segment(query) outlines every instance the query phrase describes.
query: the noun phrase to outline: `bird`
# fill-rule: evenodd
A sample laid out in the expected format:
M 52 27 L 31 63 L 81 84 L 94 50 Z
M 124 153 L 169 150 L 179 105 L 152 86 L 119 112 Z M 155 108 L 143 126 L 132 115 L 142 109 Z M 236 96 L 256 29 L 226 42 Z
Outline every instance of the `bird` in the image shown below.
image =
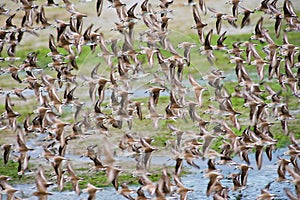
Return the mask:
M 63 157 L 58 155 L 55 155 L 50 161 L 55 173 L 58 187 L 61 192 L 64 186 L 64 178 L 63 176 L 64 172 L 62 168 L 62 162 L 67 159 Z
M 115 1 L 110 1 L 111 3 L 112 4 L 108 7 L 115 8 L 116 11 L 120 21 L 125 21 L 126 13 L 126 4 L 123 3 L 119 0 L 113 0 Z
M 149 0 L 144 0 L 141 4 L 140 9 L 141 7 L 142 14 L 140 15 L 144 16 L 148 14 L 149 12 L 150 14 L 149 9 L 149 3 L 148 5 Z
M 147 198 L 145 195 L 144 190 L 143 192 L 142 187 L 139 187 L 136 192 L 137 194 L 137 198 L 136 196 L 135 200 L 148 200 L 151 198 Z
M 6 19 L 4 27 L 5 30 L 13 29 L 17 27 L 17 26 L 12 23 L 13 18 L 15 17 L 16 13 L 15 13 L 11 15 Z
M 290 160 L 284 159 L 286 158 L 278 157 L 278 161 L 276 162 L 278 166 L 277 168 L 277 172 L 278 176 L 275 180 L 279 182 L 282 181 L 286 181 L 286 167 L 290 164 Z
M 142 47 L 140 53 L 142 54 L 146 54 L 149 66 L 149 67 L 153 68 L 154 64 L 154 58 L 155 52 L 156 54 L 159 50 L 155 48 L 152 48 Z
M 174 1 L 172 0 L 160 0 L 161 4 L 160 2 L 159 7 L 162 9 L 168 9 L 169 6 L 173 4 Z
M 81 193 L 81 191 L 79 187 L 79 182 L 83 180 L 83 178 L 78 177 L 75 172 L 71 164 L 70 160 L 67 160 L 67 164 L 66 162 L 67 167 L 67 171 L 70 177 L 69 177 L 72 184 L 73 190 L 77 193 L 75 194 L 80 195 Z
M 203 30 L 207 25 L 207 23 L 203 23 L 201 20 L 201 16 L 200 18 L 198 7 L 197 9 L 196 5 L 193 5 L 193 16 L 195 24 L 196 25 L 192 26 L 192 29 L 197 29 L 198 38 L 203 45 L 204 41 L 204 34 Z
M 58 51 L 55 43 L 54 42 L 55 38 L 54 40 L 54 36 L 55 35 L 51 34 L 49 36 L 48 48 L 49 46 L 50 52 L 46 55 L 52 57 L 52 59 L 60 61 L 58 60 L 61 60 L 63 57 L 63 55 L 58 52 L 60 51 Z
M 41 23 L 41 27 L 39 28 L 44 29 L 50 27 L 52 24 L 48 22 L 48 21 L 45 15 L 45 10 L 43 6 L 41 6 L 40 9 L 39 15 L 39 19 Z M 53 3 L 52 5 L 54 5 Z
M 271 183 L 273 183 L 273 181 L 270 182 L 266 185 L 264 189 L 261 189 L 261 194 L 255 198 L 258 200 L 259 199 L 264 199 L 269 200 L 274 199 L 277 195 L 270 193 L 269 189 L 270 190 Z
M 179 152 L 174 149 L 171 150 L 174 156 L 173 155 L 173 159 L 175 159 L 177 163 L 176 164 L 176 168 L 177 174 L 181 174 L 180 173 L 182 167 L 182 163 L 181 165 L 182 160 L 184 160 L 186 161 L 188 165 L 192 166 L 198 169 L 200 169 L 199 165 L 198 165 L 193 161 L 200 156 L 196 155 L 194 155 L 191 151 L 190 149 L 186 148 L 185 147 L 184 152 Z
M 5 150 L 4 151 L 3 153 L 3 157 L 4 165 L 6 165 L 8 163 L 10 155 L 12 149 L 11 149 L 13 145 L 11 144 L 3 144 L 2 146 L 1 144 L 1 149 Z
M 166 91 L 165 90 L 165 88 L 159 87 L 150 87 L 150 88 L 145 91 L 148 92 L 149 92 L 149 97 L 148 106 L 150 106 L 151 108 L 151 106 L 155 107 L 157 106 L 160 94 L 160 92 Z
M 211 73 L 208 74 L 202 77 L 203 80 L 207 80 L 209 85 L 217 89 L 220 89 L 224 87 L 222 87 L 222 83 L 221 81 L 227 77 L 224 76 L 224 72 L 221 70 L 215 69 L 217 70 L 212 70 Z M 225 95 L 223 96 L 227 96 L 229 95 Z
M 196 4 L 197 3 L 193 1 L 195 0 L 188 0 L 187 3 L 184 3 L 185 6 L 192 6 Z
M 40 199 L 47 199 L 48 195 L 52 195 L 52 193 L 50 192 L 48 192 L 48 187 L 54 184 L 52 182 L 48 182 L 45 177 L 44 172 L 44 168 L 42 167 L 40 167 L 38 171 L 37 175 L 35 179 L 35 182 L 37 191 L 33 192 L 33 195 L 38 197 Z
M 202 12 L 206 15 L 207 11 L 207 7 L 205 1 L 206 0 L 199 0 L 199 6 Z
M 195 93 L 196 100 L 198 104 L 199 107 L 202 107 L 202 98 L 203 92 L 207 90 L 206 88 L 202 86 L 198 83 L 196 81 L 191 74 L 187 75 L 189 76 L 189 81 L 193 87 L 193 89 Z
M 83 192 L 88 193 L 89 196 L 88 197 L 89 200 L 95 200 L 96 198 L 96 194 L 99 190 L 100 191 L 104 189 L 97 187 L 90 183 L 87 183 L 87 186 L 84 190 L 83 188 Z
M 114 189 L 117 191 L 119 191 L 119 186 L 118 179 L 119 175 L 122 171 L 122 170 L 116 167 L 112 166 L 109 166 L 109 164 L 106 168 L 107 180 L 108 182 L 113 184 Z
M 248 178 L 249 173 L 249 169 L 252 169 L 252 167 L 245 164 L 242 164 L 237 167 L 241 170 L 240 178 L 242 186 L 246 186 Z
M 220 180 L 223 179 L 223 175 L 222 174 L 218 172 L 212 171 L 213 172 L 209 172 L 205 174 L 205 177 L 209 178 L 209 180 L 206 191 L 206 196 L 208 197 L 214 192 L 219 191 L 223 188 L 222 187 Z
M 4 15 L 8 16 L 10 11 L 10 9 L 5 8 L 6 4 L 4 3 L 2 4 L 0 4 L 0 15 Z
M 52 0 L 47 0 L 45 4 L 42 5 L 47 6 L 49 6 L 56 7 L 60 5 L 54 2 L 56 1 Z
M 15 188 L 8 184 L 6 184 L 2 191 L 3 193 L 7 195 L 7 199 L 13 199 L 17 198 L 15 195 L 15 193 L 19 191 L 19 190 Z
M 190 66 L 190 56 L 191 48 L 196 47 L 196 44 L 195 43 L 183 42 L 179 44 L 178 43 L 178 48 L 183 48 L 184 50 L 184 58 L 186 59 L 187 65 L 188 66 Z
M 285 0 L 283 4 L 283 7 L 284 19 L 285 17 L 286 21 L 290 22 L 293 20 L 291 19 L 297 16 L 294 10 L 292 2 L 289 0 Z
M 276 38 L 279 38 L 281 30 L 282 24 L 282 20 L 284 17 L 281 13 L 281 12 L 274 8 L 275 7 L 270 6 L 270 10 L 272 13 L 272 18 L 276 19 L 275 20 L 274 28 L 275 30 L 275 34 Z
M 11 74 L 11 77 L 16 81 L 19 83 L 22 83 L 22 81 L 19 76 L 19 72 L 23 71 L 18 67 L 14 65 L 10 64 L 9 63 L 7 70 L 6 68 L 5 72 Z
M 103 2 L 105 1 L 101 0 L 97 0 L 96 3 L 96 12 L 98 17 L 100 17 L 103 9 Z
M 126 16 L 127 14 L 125 21 L 126 22 L 130 22 L 137 23 L 135 22 L 139 19 L 135 16 L 134 10 L 135 12 L 136 6 L 139 4 L 137 3 L 133 4 L 127 11 Z
M 240 174 L 238 173 L 234 173 L 232 174 L 231 174 L 226 177 L 231 178 L 232 178 L 233 185 L 232 190 L 234 191 L 238 191 L 243 189 L 246 187 L 243 187 L 240 181 Z
M 143 175 L 139 176 L 139 180 L 138 181 L 141 185 L 141 189 L 146 191 L 149 192 L 150 195 L 154 195 L 155 193 L 156 188 L 156 184 L 150 180 L 148 176 L 145 174 L 141 174 Z
M 208 10 L 213 13 L 215 14 L 211 17 L 215 17 L 216 19 L 216 23 L 215 27 L 218 35 L 219 34 L 220 34 L 222 26 L 222 16 L 226 15 L 226 14 L 221 12 L 217 12 L 214 8 L 208 7 Z
M 237 28 L 238 28 L 238 25 L 236 24 L 237 20 L 237 17 L 234 17 L 233 15 L 225 14 L 227 15 L 222 15 L 222 17 L 220 17 L 224 20 L 228 20 L 227 21 L 232 27 Z
M 226 1 L 226 4 L 232 4 L 232 12 L 233 16 L 237 18 L 238 16 L 238 11 L 239 3 L 242 1 L 240 0 L 229 0 L 231 1 Z
M 193 191 L 194 190 L 186 187 L 185 187 L 180 179 L 181 178 L 176 175 L 173 175 L 173 177 L 175 184 L 177 188 L 176 193 L 178 193 L 180 195 L 180 199 L 184 200 L 187 199 L 188 199 L 188 193 Z
M 265 42 L 265 39 L 263 33 L 263 19 L 265 18 L 261 17 L 257 22 L 255 27 L 254 36 L 253 34 L 250 38 L 250 40 L 258 40 L 263 43 Z
M 156 148 L 151 145 L 152 139 L 148 140 L 148 138 L 142 138 L 144 137 L 140 138 L 140 142 L 142 146 L 141 148 L 142 154 L 142 163 L 145 169 L 145 170 L 149 170 L 150 168 L 151 161 L 152 155 L 157 149 L 158 148 Z
M 262 166 L 262 159 L 263 159 L 262 155 L 264 146 L 260 144 L 255 144 L 255 150 L 256 148 L 255 157 L 258 170 L 260 170 Z
M 242 6 L 243 5 L 238 4 L 239 7 L 243 9 L 243 13 L 244 15 L 241 22 L 241 29 L 250 24 L 250 18 L 251 14 L 252 14 L 256 11 L 252 10 L 251 10 Z
M 207 57 L 207 59 L 212 66 L 213 64 L 213 63 L 216 59 L 216 58 L 213 52 L 213 47 L 211 45 L 211 40 L 213 32 L 213 29 L 211 29 L 207 34 L 205 38 L 204 44 L 205 45 L 200 48 L 200 51 L 202 55 L 206 55 Z
M 18 151 L 21 152 L 26 152 L 34 150 L 34 149 L 26 145 L 26 140 L 23 132 L 21 128 L 22 127 L 17 127 L 17 137 Z
M 290 166 L 286 166 L 286 168 L 287 172 L 291 175 L 292 179 L 292 182 L 297 184 L 299 182 L 300 178 L 299 172 L 298 174 L 295 170 L 298 170 L 296 169 L 293 167 L 293 168 Z M 299 189 L 297 185 L 295 185 L 296 192 L 299 197 Z
M 284 190 L 287 196 L 290 200 L 296 200 L 299 198 L 293 194 L 292 193 L 290 189 L 288 188 L 284 188 Z
M 120 194 L 126 198 L 128 199 L 132 199 L 134 198 L 130 195 L 135 193 L 137 192 L 133 189 L 130 189 L 127 184 L 128 183 L 124 182 L 122 183 L 121 184 L 121 189 L 118 191 L 119 193 Z
M 171 18 L 166 15 L 165 14 L 162 18 L 161 16 L 161 23 L 160 27 L 162 32 L 166 32 L 168 30 L 168 26 L 169 22 L 172 18 Z
M 217 45 L 216 46 L 212 46 L 212 48 L 215 50 L 227 50 L 228 48 L 226 44 L 223 44 L 223 43 L 226 39 L 227 37 L 225 36 L 227 32 L 228 31 L 224 31 L 219 37 L 217 41 Z

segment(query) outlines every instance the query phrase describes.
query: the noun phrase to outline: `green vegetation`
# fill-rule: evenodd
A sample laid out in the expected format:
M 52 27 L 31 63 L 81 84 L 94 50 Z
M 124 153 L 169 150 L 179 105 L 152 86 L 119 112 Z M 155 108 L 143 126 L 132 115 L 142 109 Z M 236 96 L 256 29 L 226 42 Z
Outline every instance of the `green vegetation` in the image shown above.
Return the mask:
M 108 187 L 113 186 L 112 183 L 109 183 L 107 177 L 106 172 L 102 171 L 94 172 L 96 171 L 89 171 L 89 169 L 85 168 L 80 168 L 76 169 L 78 176 L 83 180 L 80 180 L 79 184 L 79 188 L 84 189 L 87 185 L 89 182 L 97 187 Z M 137 176 L 133 176 L 131 173 L 127 172 L 121 172 L 118 177 L 118 183 L 120 184 L 124 182 L 125 182 L 129 185 L 139 185 L 139 177 Z M 153 183 L 156 183 L 161 177 L 161 170 L 158 166 L 157 168 L 153 169 L 151 173 L 148 177 Z M 73 190 L 72 185 L 70 181 L 69 181 L 65 183 L 64 190 Z M 184 168 L 183 167 L 182 175 L 184 176 L 191 173 Z M 170 175 L 173 170 L 173 167 L 168 167 L 169 176 Z
M 5 165 L 4 166 L 4 161 L 1 157 L 0 160 L 0 166 L 1 164 L 0 170 L 0 174 L 5 174 L 5 175 L 10 177 L 14 179 L 18 179 L 19 178 L 17 174 L 18 163 L 13 161 L 14 160 L 9 160 L 7 164 Z
M 10 158 L 10 159 L 5 166 L 2 158 L 0 158 L 0 175 L 4 175 L 9 177 L 9 182 L 10 184 L 25 183 L 32 183 L 35 177 L 35 174 L 30 172 L 31 171 L 35 171 L 35 167 L 33 163 L 29 163 L 28 169 L 30 170 L 29 172 L 24 175 L 18 175 L 18 163 L 12 160 L 14 158 Z

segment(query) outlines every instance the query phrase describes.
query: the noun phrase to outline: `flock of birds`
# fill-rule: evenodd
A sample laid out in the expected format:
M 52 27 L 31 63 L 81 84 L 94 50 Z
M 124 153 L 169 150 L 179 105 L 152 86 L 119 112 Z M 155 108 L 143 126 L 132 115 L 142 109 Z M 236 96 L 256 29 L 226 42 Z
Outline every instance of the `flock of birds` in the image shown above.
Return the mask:
M 300 31 L 300 22 L 294 10 L 292 0 L 284 0 L 280 6 L 277 0 L 264 0 L 252 10 L 244 7 L 242 0 L 230 0 L 226 3 L 229 9 L 228 13 L 219 12 L 204 0 L 197 2 L 190 0 L 183 5 L 189 6 L 194 20 L 191 24 L 197 36 L 198 42 L 183 41 L 174 47 L 169 37 L 169 25 L 173 18 L 172 7 L 179 3 L 173 0 L 161 0 L 158 6 L 154 7 L 149 0 L 135 3 L 130 7 L 118 0 L 97 0 L 95 13 L 86 13 L 79 11 L 75 4 L 68 0 L 58 3 L 50 0 L 40 5 L 31 0 L 12 0 L 19 8 L 13 11 L 4 4 L 0 4 L 0 15 L 7 17 L 0 30 L 1 75 L 14 82 L 20 86 L 9 90 L 2 88 L 1 93 L 5 102 L 0 121 L 1 131 L 12 131 L 16 136 L 16 144 L 6 143 L 2 145 L 4 168 L 13 155 L 18 163 L 17 174 L 21 177 L 31 173 L 35 174 L 36 191 L 32 194 L 41 199 L 47 199 L 51 192 L 49 186 L 57 185 L 58 191 L 63 191 L 66 182 L 71 182 L 76 194 L 88 193 L 88 200 L 96 199 L 96 192 L 103 189 L 89 183 L 86 188 L 80 189 L 79 182 L 83 180 L 75 172 L 72 166 L 72 160 L 68 158 L 68 144 L 86 139 L 96 135 L 102 138 L 101 142 L 90 145 L 82 152 L 82 156 L 88 157 L 93 164 L 92 170 L 106 172 L 108 182 L 113 185 L 117 193 L 128 199 L 188 199 L 188 193 L 194 191 L 185 186 L 181 179 L 184 162 L 195 168 L 200 168 L 196 162 L 207 162 L 208 168 L 204 170 L 205 178 L 210 179 L 205 192 L 207 196 L 217 200 L 229 199 L 229 191 L 240 191 L 247 190 L 247 179 L 249 172 L 254 166 L 250 162 L 248 154 L 255 151 L 256 166 L 259 171 L 262 167 L 262 159 L 264 151 L 269 160 L 276 159 L 278 178 L 272 181 L 256 195 L 255 199 L 273 199 L 277 197 L 268 189 L 273 182 L 289 182 L 296 189 L 284 188 L 285 198 L 296 200 L 300 198 L 299 140 L 289 128 L 289 120 L 298 120 L 290 112 L 288 106 L 288 98 L 299 98 L 300 59 L 299 46 L 288 41 L 289 31 Z M 150 180 L 152 156 L 161 148 L 154 145 L 152 135 L 134 134 L 135 128 L 143 123 L 153 122 L 153 133 L 163 126 L 167 127 L 174 139 L 167 140 L 165 148 L 170 152 L 176 164 L 171 168 L 166 166 L 162 168 L 160 178 L 156 183 Z M 202 77 L 203 84 L 197 81 L 198 75 L 186 72 L 189 67 L 193 67 L 192 49 L 199 47 L 200 56 L 205 56 L 212 66 L 217 59 L 216 51 L 224 52 L 235 69 L 237 83 L 233 93 L 229 93 L 223 81 L 226 77 L 222 69 L 214 69 Z M 39 66 L 39 51 L 29 52 L 25 58 L 18 57 L 16 51 L 26 35 L 31 34 L 39 38 L 39 30 L 50 29 L 48 44 L 49 51 L 47 55 L 51 60 L 45 69 Z M 116 32 L 122 37 L 105 39 L 100 28 L 95 28 L 93 23 L 86 26 L 85 18 L 89 15 L 96 15 L 101 19 L 104 3 L 110 3 L 111 15 L 117 14 L 119 20 L 111 30 Z M 248 41 L 235 41 L 230 48 L 226 44 L 227 32 L 222 29 L 222 23 L 227 22 L 236 29 L 251 26 L 250 19 L 256 13 L 261 14 Z M 45 166 L 41 165 L 37 171 L 31 171 L 28 165 L 31 161 L 31 153 L 36 147 L 31 148 L 27 143 L 28 138 L 33 138 L 39 135 L 45 136 L 41 146 L 44 151 L 39 159 L 45 159 L 45 165 L 54 170 L 51 179 L 44 174 Z M 81 66 L 76 62 L 83 51 L 89 51 L 104 60 L 109 70 L 107 74 L 101 76 L 98 72 L 102 65 L 96 65 L 89 76 L 79 74 Z M 282 157 L 273 158 L 271 154 L 275 151 L 277 142 L 272 131 L 273 126 L 282 127 L 276 131 L 289 137 L 289 146 Z M 147 105 L 132 97 L 133 83 L 153 76 L 145 92 L 149 94 Z M 3 173 L 0 177 L 0 193 L 10 199 L 23 199 L 9 182 L 10 178 Z M 116 163 L 118 151 L 132 158 L 136 169 L 127 171 Z M 124 171 L 133 175 L 140 184 L 137 191 L 125 182 L 119 184 L 118 175 Z M 57 9 L 65 15 L 69 15 L 69 22 L 58 19 L 48 19 L 45 10 Z M 264 18 L 274 18 L 274 37 L 278 38 L 282 37 L 282 44 L 275 43 L 270 34 L 270 30 L 264 27 Z M 17 111 L 15 101 L 23 101 L 32 104 L 27 116 Z M 217 166 L 225 165 L 240 170 L 225 177 Z M 211 27 L 202 20 L 202 16 L 212 14 L 216 19 L 216 27 Z M 245 113 L 238 112 L 231 98 L 243 99 Z M 111 134 L 118 129 L 124 133 L 117 145 L 111 140 Z M 198 130 L 182 130 L 177 122 L 194 124 Z M 170 96 L 167 105 L 161 105 L 160 99 L 162 91 Z M 222 141 L 219 152 L 210 148 L 217 139 Z M 225 178 L 232 179 L 232 188 L 224 187 L 221 181 Z M 135 27 L 138 23 L 145 27 L 136 38 Z M 217 45 L 211 45 L 212 35 L 218 35 Z M 24 13 L 19 27 L 15 16 Z M 88 87 L 88 98 L 83 97 L 84 88 Z M 257 69 L 254 76 L 248 72 L 251 68 Z M 240 156 L 240 162 L 232 161 L 235 155 Z M 248 120 L 239 119 L 242 114 L 247 116 Z M 32 91 L 32 95 L 24 95 L 27 91 Z M 262 53 L 256 49 L 262 45 Z M 242 18 L 240 27 L 238 23 L 238 18 Z M 159 121 L 171 122 L 164 125 Z M 214 91 L 208 96 L 208 90 Z M 284 91 L 289 97 L 283 96 Z M 19 117 L 24 119 L 21 123 Z

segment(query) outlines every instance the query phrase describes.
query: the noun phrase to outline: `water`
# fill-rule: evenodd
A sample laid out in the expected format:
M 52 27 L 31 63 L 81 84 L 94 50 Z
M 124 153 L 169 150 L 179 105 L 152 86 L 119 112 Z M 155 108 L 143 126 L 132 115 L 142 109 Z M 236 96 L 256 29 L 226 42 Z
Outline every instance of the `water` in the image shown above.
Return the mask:
M 230 199 L 241 199 L 249 200 L 254 199 L 261 193 L 260 190 L 264 188 L 271 180 L 272 182 L 270 188 L 270 192 L 276 195 L 275 199 L 282 200 L 287 198 L 283 189 L 288 187 L 295 195 L 295 188 L 292 182 L 278 182 L 274 181 L 278 176 L 277 171 L 276 158 L 279 156 L 283 156 L 283 154 L 286 149 L 279 149 L 274 152 L 272 161 L 269 161 L 265 155 L 263 157 L 263 164 L 261 170 L 257 170 L 254 154 L 250 154 L 249 157 L 253 169 L 250 169 L 246 187 L 243 191 L 232 191 L 233 184 L 231 179 L 225 178 L 232 173 L 237 173 L 240 171 L 235 166 L 221 165 L 216 165 L 216 169 L 221 170 L 221 172 L 224 177 L 221 181 L 223 186 L 229 188 L 229 193 Z M 200 170 L 192 167 L 184 163 L 184 167 L 188 168 L 191 173 L 181 178 L 184 185 L 188 188 L 194 190 L 188 194 L 188 199 L 213 199 L 212 195 L 207 198 L 206 193 L 207 185 L 209 181 L 205 176 L 205 170 L 207 167 L 207 160 L 198 159 L 194 161 L 200 166 Z M 78 196 L 74 191 L 68 191 L 58 192 L 52 189 L 56 188 L 55 185 L 47 190 L 53 194 L 48 197 L 49 200 L 65 199 L 65 200 L 72 199 L 88 199 L 88 194 L 84 192 Z M 102 191 L 98 191 L 96 195 L 97 200 L 105 199 L 106 200 L 118 200 L 126 198 L 117 193 L 113 187 L 104 187 Z M 19 184 L 14 186 L 16 188 L 20 190 L 20 191 L 16 193 L 16 196 L 28 199 L 38 199 L 31 194 L 35 191 L 35 184 Z M 152 159 L 152 164 L 161 165 L 174 166 L 176 162 L 167 157 L 158 157 L 154 156 Z M 118 160 L 127 161 L 131 161 L 127 158 L 121 156 Z M 239 158 L 235 156 L 234 161 L 241 163 Z M 130 186 L 131 189 L 138 189 L 139 186 Z M 179 199 L 178 195 L 174 193 L 174 199 Z M 286 175 L 287 179 L 292 180 L 288 173 Z M 134 199 L 136 194 L 131 194 Z
M 243 191 L 232 191 L 233 184 L 231 179 L 226 179 L 226 176 L 232 173 L 236 173 L 240 171 L 231 165 L 231 167 L 225 166 L 216 166 L 217 168 L 222 170 L 222 174 L 225 178 L 221 180 L 222 185 L 230 189 L 229 192 L 230 199 L 241 199 L 250 200 L 256 199 L 257 196 L 261 194 L 260 190 L 264 188 L 271 180 L 275 182 L 272 182 L 270 188 L 270 193 L 274 194 L 277 196 L 274 198 L 279 200 L 288 199 L 283 189 L 286 187 L 290 189 L 295 193 L 295 188 L 293 184 L 289 182 L 279 182 L 274 181 L 274 180 L 278 177 L 277 172 L 276 158 L 270 161 L 264 154 L 263 160 L 263 164 L 261 170 L 257 170 L 255 162 L 255 155 L 252 153 L 249 157 L 253 169 L 250 169 L 246 187 Z M 207 185 L 209 180 L 204 177 L 204 173 L 195 172 L 192 174 L 182 178 L 183 183 L 189 188 L 193 189 L 193 192 L 189 194 L 189 199 L 212 199 L 212 197 L 206 197 L 206 191 Z M 274 158 L 283 154 L 284 150 L 280 149 L 273 154 Z M 240 162 L 239 158 L 235 158 L 233 161 Z M 287 172 L 286 177 L 291 180 Z M 205 168 L 208 166 L 202 166 Z

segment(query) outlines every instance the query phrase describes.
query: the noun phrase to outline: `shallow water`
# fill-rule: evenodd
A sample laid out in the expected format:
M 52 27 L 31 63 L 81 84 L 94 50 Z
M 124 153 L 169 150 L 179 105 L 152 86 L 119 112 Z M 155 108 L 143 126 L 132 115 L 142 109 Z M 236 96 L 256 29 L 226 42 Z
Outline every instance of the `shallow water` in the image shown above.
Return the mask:
M 222 173 L 225 178 L 221 180 L 222 184 L 230 189 L 229 193 L 230 199 L 256 199 L 257 196 L 260 195 L 260 190 L 262 189 L 271 181 L 274 181 L 270 186 L 270 192 L 277 195 L 275 199 L 288 199 L 285 194 L 283 190 L 284 187 L 290 188 L 294 193 L 294 188 L 293 184 L 286 182 L 276 182 L 274 180 L 278 177 L 277 172 L 277 167 L 276 163 L 275 163 L 277 159 L 273 159 L 273 161 L 269 161 L 267 157 L 264 154 L 263 160 L 263 164 L 261 170 L 257 170 L 255 162 L 255 155 L 251 154 L 249 157 L 253 169 L 250 169 L 249 174 L 247 181 L 247 185 L 245 189 L 241 191 L 232 191 L 233 184 L 231 179 L 226 179 L 226 176 L 230 174 L 239 172 L 239 170 L 233 167 L 223 166 L 216 166 L 217 168 L 222 170 Z M 189 194 L 189 199 L 212 199 L 212 197 L 206 197 L 206 190 L 208 179 L 204 177 L 203 173 L 194 172 L 193 174 L 182 178 L 183 183 L 188 187 L 193 189 L 195 191 Z M 282 155 L 285 150 L 281 149 L 276 151 L 273 156 L 275 158 Z M 240 162 L 239 158 L 235 158 L 234 161 Z M 206 168 L 204 165 L 201 169 Z M 286 178 L 289 178 L 288 174 Z
M 257 170 L 254 154 L 249 155 L 249 156 L 253 169 L 250 169 L 246 188 L 241 191 L 232 191 L 233 184 L 231 179 L 226 178 L 228 174 L 240 172 L 234 166 L 220 165 L 216 165 L 217 169 L 219 169 L 224 177 L 221 181 L 223 186 L 229 188 L 229 193 L 230 199 L 244 199 L 248 200 L 255 199 L 260 194 L 260 190 L 264 188 L 270 181 L 273 181 L 270 187 L 270 192 L 276 195 L 275 199 L 288 199 L 283 190 L 285 187 L 290 188 L 293 193 L 295 193 L 294 185 L 289 182 L 278 182 L 274 181 L 277 177 L 277 168 L 276 161 L 278 156 L 283 156 L 283 154 L 286 149 L 279 149 L 274 152 L 272 161 L 269 161 L 265 155 L 263 157 L 263 164 L 261 170 Z M 200 160 L 200 159 L 195 162 L 200 166 L 200 170 L 196 169 L 184 164 L 190 171 L 191 173 L 183 177 L 182 176 L 182 181 L 185 186 L 194 190 L 188 194 L 188 199 L 213 199 L 213 196 L 207 197 L 206 194 L 206 190 L 209 179 L 204 176 L 205 172 L 203 172 L 207 167 L 207 160 Z M 52 191 L 55 186 L 54 186 L 48 190 L 53 194 L 48 197 L 49 200 L 66 199 L 87 199 L 87 193 L 83 193 L 79 196 L 76 195 L 74 191 L 66 191 L 60 192 Z M 102 191 L 97 192 L 96 199 L 115 200 L 126 199 L 116 192 L 113 187 L 104 187 Z M 21 184 L 13 186 L 23 192 L 17 192 L 16 196 L 28 199 L 37 199 L 37 197 L 31 195 L 35 190 L 35 184 Z M 164 164 L 168 166 L 174 166 L 175 162 L 167 157 L 154 157 L 152 159 L 152 164 L 156 164 L 160 165 Z M 233 160 L 240 163 L 240 159 L 237 157 Z M 140 186 L 129 186 L 133 189 L 136 189 Z M 174 199 L 180 199 L 175 194 Z M 291 180 L 287 172 L 286 177 Z M 123 157 L 118 160 L 127 160 Z M 135 193 L 131 196 L 135 197 Z

